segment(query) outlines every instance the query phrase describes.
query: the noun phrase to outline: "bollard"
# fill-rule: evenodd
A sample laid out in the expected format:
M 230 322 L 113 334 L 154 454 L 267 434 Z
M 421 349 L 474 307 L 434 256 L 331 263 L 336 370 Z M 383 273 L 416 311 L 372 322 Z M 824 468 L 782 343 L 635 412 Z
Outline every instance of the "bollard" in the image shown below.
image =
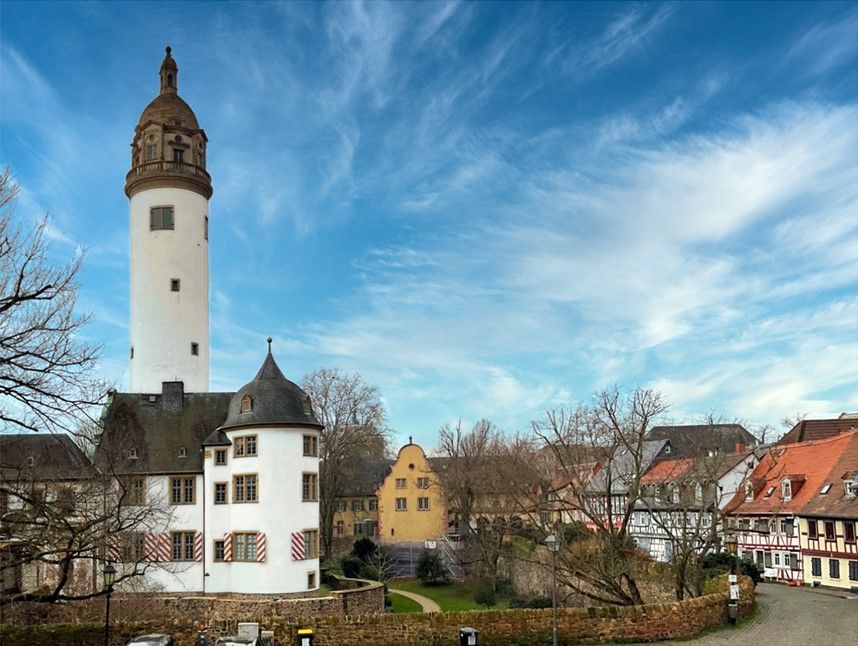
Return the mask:
M 731 625 L 735 625 L 737 621 L 738 613 L 738 606 L 736 601 L 730 601 L 728 605 L 728 621 Z
M 197 633 L 196 636 L 195 646 L 208 646 L 209 643 L 207 630 L 204 628 L 200 628 Z
M 313 646 L 314 640 L 314 632 L 312 628 L 300 628 L 297 632 L 297 646 Z
M 478 646 L 478 637 L 479 633 L 476 629 L 468 627 L 462 627 L 459 632 L 459 646 Z

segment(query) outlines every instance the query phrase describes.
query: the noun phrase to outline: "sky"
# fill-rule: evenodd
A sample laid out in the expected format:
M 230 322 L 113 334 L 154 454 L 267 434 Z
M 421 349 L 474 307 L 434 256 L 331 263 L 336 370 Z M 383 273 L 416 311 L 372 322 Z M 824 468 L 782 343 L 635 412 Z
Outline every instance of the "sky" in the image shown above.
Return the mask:
M 158 93 L 158 70 L 168 43 L 179 66 L 179 94 L 192 106 L 209 139 L 207 160 L 215 191 L 210 203 L 211 391 L 233 391 L 252 378 L 264 358 L 269 334 L 281 369 L 294 381 L 322 365 L 359 373 L 382 393 L 396 445 L 409 436 L 432 449 L 442 424 L 488 418 L 507 431 L 525 430 L 550 407 L 583 402 L 610 385 L 657 388 L 670 403 L 669 420 L 683 423 L 708 415 L 775 427 L 790 415 L 831 416 L 858 409 L 858 11 L 857 3 L 227 3 L 51 3 L 3 1 L 0 7 L 0 154 L 23 188 L 16 215 L 33 221 L 48 211 L 56 263 L 85 252 L 78 307 L 94 317 L 85 334 L 103 347 L 102 374 L 121 390 L 128 386 L 128 203 L 123 191 L 133 129 L 143 108 Z

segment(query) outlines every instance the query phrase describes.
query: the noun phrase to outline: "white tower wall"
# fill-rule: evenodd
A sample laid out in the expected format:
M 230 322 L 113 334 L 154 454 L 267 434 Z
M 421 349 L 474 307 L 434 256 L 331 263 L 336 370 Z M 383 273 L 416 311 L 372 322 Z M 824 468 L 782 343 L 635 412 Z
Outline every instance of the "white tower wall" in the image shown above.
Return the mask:
M 195 191 L 172 187 L 141 190 L 130 198 L 131 283 L 131 329 L 130 392 L 149 393 L 160 392 L 163 381 L 183 381 L 185 392 L 207 392 L 209 385 L 209 305 L 207 224 L 208 200 Z M 160 206 L 173 206 L 174 230 L 150 230 L 150 208 Z M 174 278 L 179 280 L 179 291 L 171 291 L 171 282 Z M 197 344 L 198 355 L 192 354 L 192 342 Z

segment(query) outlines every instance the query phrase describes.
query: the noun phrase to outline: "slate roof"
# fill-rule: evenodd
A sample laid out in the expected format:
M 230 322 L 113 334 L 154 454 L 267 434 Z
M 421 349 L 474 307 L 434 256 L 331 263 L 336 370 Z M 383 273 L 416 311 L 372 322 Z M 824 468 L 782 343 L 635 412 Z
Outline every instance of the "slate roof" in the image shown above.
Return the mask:
M 858 429 L 858 418 L 842 418 L 834 419 L 803 420 L 795 425 L 791 430 L 778 440 L 776 444 L 786 444 L 824 439 L 833 437 L 843 432 Z
M 233 395 L 229 405 L 228 416 L 222 426 L 222 430 L 245 426 L 290 425 L 323 428 L 314 415 L 309 396 L 296 384 L 286 378 L 277 365 L 271 353 L 269 344 L 269 352 L 255 378 Z M 250 412 L 241 413 L 241 401 L 246 395 L 252 398 L 252 408 Z
M 379 486 L 390 472 L 393 462 L 392 460 L 363 460 L 354 464 L 348 465 L 348 472 L 346 479 L 344 497 L 351 497 L 374 496 Z
M 222 425 L 226 417 L 232 393 L 178 393 L 170 396 L 129 393 L 114 393 L 103 414 L 104 431 L 96 454 L 95 463 L 102 471 L 113 469 L 117 474 L 144 473 L 199 473 L 203 472 L 202 443 L 215 430 Z M 187 457 L 178 457 L 181 448 L 186 449 Z M 136 458 L 130 457 L 131 449 L 136 450 Z
M 95 473 L 90 461 L 70 436 L 62 434 L 36 433 L 0 435 L 0 480 L 15 480 L 23 476 L 39 480 L 69 480 L 93 477 Z M 33 457 L 33 467 L 29 466 L 29 457 Z
M 627 493 L 629 484 L 634 478 L 636 469 L 635 458 L 627 449 L 620 449 L 610 462 L 611 480 L 611 493 L 616 494 Z M 653 462 L 668 455 L 668 448 L 669 442 L 666 438 L 656 440 L 645 440 L 642 445 L 642 450 L 640 460 L 641 466 L 644 470 L 648 469 Z M 608 471 L 608 464 L 593 477 L 590 489 L 597 492 L 604 492 Z
M 673 457 L 690 457 L 696 455 L 704 455 L 711 450 L 716 450 L 721 453 L 731 453 L 735 452 L 737 444 L 744 444 L 749 447 L 757 446 L 757 439 L 740 424 L 701 424 L 699 425 L 668 425 L 652 427 L 647 434 L 647 439 L 653 440 L 662 439 L 670 441 Z
M 755 493 L 753 501 L 746 501 L 744 489 L 738 492 L 727 508 L 735 513 L 789 513 L 797 515 L 842 515 L 858 517 L 858 505 L 855 498 L 846 499 L 843 478 L 850 470 L 858 470 L 858 430 L 841 434 L 827 439 L 772 446 L 751 475 Z M 782 499 L 781 482 L 788 477 L 792 482 L 792 495 L 790 500 Z M 823 486 L 828 483 L 832 485 L 827 494 L 821 494 Z

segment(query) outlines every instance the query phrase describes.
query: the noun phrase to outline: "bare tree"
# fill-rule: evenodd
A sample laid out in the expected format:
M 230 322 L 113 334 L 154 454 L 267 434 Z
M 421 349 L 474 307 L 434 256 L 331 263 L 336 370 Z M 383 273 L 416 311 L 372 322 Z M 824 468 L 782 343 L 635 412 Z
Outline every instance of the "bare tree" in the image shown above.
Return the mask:
M 30 232 L 13 220 L 14 208 L 19 189 L 8 167 L 0 173 L 0 420 L 4 431 L 74 432 L 84 420 L 89 420 L 94 406 L 102 402 L 107 387 L 92 376 L 100 349 L 84 341 L 80 333 L 88 318 L 75 313 L 77 290 L 76 280 L 82 263 L 82 255 L 64 267 L 53 267 L 48 257 L 49 246 L 47 240 L 48 220 L 44 217 Z
M 320 486 L 319 496 L 321 541 L 326 555 L 331 555 L 333 548 L 333 522 L 338 498 L 348 494 L 348 483 L 355 479 L 352 474 L 354 469 L 359 469 L 368 461 L 385 457 L 387 451 L 389 432 L 386 425 L 386 414 L 376 388 L 366 383 L 360 375 L 344 373 L 336 369 L 321 368 L 305 376 L 302 385 L 310 397 L 319 420 L 324 426 L 320 439 Z

